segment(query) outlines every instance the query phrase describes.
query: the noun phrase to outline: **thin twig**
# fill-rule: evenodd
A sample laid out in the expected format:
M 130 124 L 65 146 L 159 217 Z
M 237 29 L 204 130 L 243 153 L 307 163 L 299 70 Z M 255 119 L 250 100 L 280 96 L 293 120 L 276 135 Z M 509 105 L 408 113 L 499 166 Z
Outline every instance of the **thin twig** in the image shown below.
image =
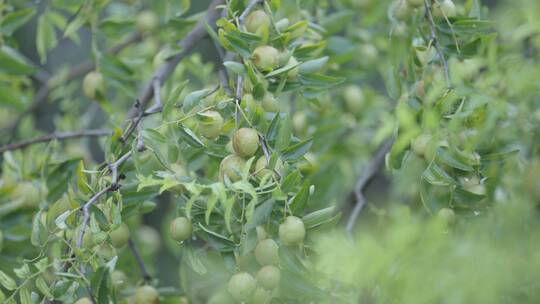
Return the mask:
M 193 30 L 187 34 L 185 38 L 178 43 L 182 51 L 165 61 L 165 63 L 160 66 L 152 78 L 154 81 L 158 80 L 161 85 L 163 85 L 173 72 L 180 61 L 192 52 L 198 42 L 208 35 L 205 26 L 207 23 L 212 29 L 216 27 L 216 21 L 219 16 L 218 11 L 218 6 L 222 5 L 226 0 L 214 0 L 209 7 L 206 14 L 206 18 L 201 19 Z M 138 118 L 147 106 L 154 94 L 153 82 L 145 87 L 139 97 L 139 106 L 131 108 L 126 117 L 126 122 L 132 122 Z M 123 139 L 127 139 L 125 135 Z M 128 135 L 132 133 L 132 130 Z
M 51 80 L 55 77 L 50 77 L 50 75 L 46 75 L 42 73 L 43 74 L 35 76 L 39 77 L 39 81 L 43 83 L 36 93 L 32 102 L 27 109 L 20 113 L 10 126 L 5 128 L 6 133 L 10 134 L 9 143 L 15 136 L 19 125 L 26 116 L 36 111 L 42 104 L 46 102 L 50 90 L 62 82 L 54 82 Z M 69 81 L 82 76 L 91 71 L 95 68 L 95 63 L 91 60 L 87 60 L 75 66 L 68 72 L 65 81 Z M 140 33 L 136 32 L 130 35 L 122 42 L 112 47 L 108 52 L 114 55 L 118 53 L 130 45 L 141 40 L 142 37 Z M 47 80 L 43 77 L 48 76 Z
M 431 4 L 428 3 L 428 0 L 424 0 L 425 12 L 425 17 L 428 21 L 430 26 L 431 34 L 430 38 L 432 42 L 443 65 L 445 80 L 448 88 L 452 87 L 449 74 L 449 69 L 448 64 L 446 60 L 442 51 L 438 37 L 436 31 L 435 25 L 432 14 L 431 9 Z
M 103 129 L 97 129 L 93 130 L 87 130 L 68 132 L 57 132 L 30 139 L 15 143 L 10 144 L 0 147 L 0 153 L 13 150 L 22 149 L 28 146 L 39 143 L 48 142 L 54 140 L 64 140 L 85 137 L 97 137 L 106 136 L 111 134 L 111 130 Z
M 132 238 L 129 238 L 128 243 L 128 245 L 133 255 L 136 260 L 141 272 L 141 274 L 145 283 L 146 283 L 150 282 L 152 278 L 150 274 L 149 274 L 142 258 L 137 248 L 135 243 Z
M 379 171 L 383 164 L 385 159 L 385 155 L 389 152 L 394 142 L 393 138 L 383 142 L 368 165 L 363 171 L 361 175 L 358 179 L 355 186 L 354 190 L 354 194 L 356 199 L 356 203 L 354 208 L 350 215 L 349 219 L 347 223 L 346 228 L 347 233 L 352 234 L 355 225 L 359 215 L 362 209 L 366 203 L 366 200 L 363 192 L 369 183 Z

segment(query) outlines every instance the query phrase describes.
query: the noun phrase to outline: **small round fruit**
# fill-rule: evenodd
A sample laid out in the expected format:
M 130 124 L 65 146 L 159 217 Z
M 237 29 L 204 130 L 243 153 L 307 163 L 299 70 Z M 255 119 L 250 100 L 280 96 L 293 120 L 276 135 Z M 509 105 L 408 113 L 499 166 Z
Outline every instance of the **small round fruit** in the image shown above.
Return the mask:
M 236 154 L 242 157 L 250 157 L 255 154 L 258 148 L 259 144 L 259 138 L 258 133 L 255 129 L 249 128 L 239 128 L 235 133 L 233 139 L 233 148 Z
M 258 287 L 255 291 L 253 295 L 250 303 L 255 304 L 269 304 L 271 299 L 271 292 L 262 288 Z
M 436 18 L 443 18 L 445 17 L 448 18 L 455 17 L 457 12 L 456 7 L 452 0 L 443 0 L 438 2 L 433 5 L 433 12 Z
M 255 257 L 258 263 L 262 265 L 277 265 L 279 262 L 279 252 L 278 254 L 279 247 L 277 243 L 272 239 L 264 239 L 258 243 L 255 249 Z
M 302 243 L 305 237 L 306 232 L 304 223 L 300 218 L 293 216 L 288 216 L 285 220 L 279 227 L 279 237 L 281 241 L 284 245 L 293 245 Z
M 230 154 L 221 161 L 219 172 L 221 181 L 226 175 L 229 179 L 229 180 L 233 182 L 237 181 L 241 179 L 241 173 L 246 164 L 244 159 L 234 154 Z
M 447 224 L 449 225 L 453 225 L 454 224 L 456 220 L 456 216 L 453 210 L 449 208 L 443 208 L 439 210 L 437 216 L 441 219 Z
M 433 137 L 429 134 L 421 134 L 414 139 L 411 144 L 411 147 L 414 153 L 421 157 L 423 157 L 426 155 L 426 151 L 430 142 L 432 138 Z
M 351 113 L 358 114 L 362 111 L 365 105 L 365 94 L 359 86 L 354 85 L 350 85 L 345 88 L 343 93 L 344 101 L 345 99 L 345 104 L 347 108 Z
M 83 298 L 81 298 L 76 301 L 75 304 L 93 304 L 93 303 L 89 298 L 85 297 Z
M 207 304 L 231 304 L 235 303 L 230 294 L 225 290 L 221 290 L 216 293 L 215 293 L 210 297 L 206 303 Z
M 201 135 L 208 139 L 212 140 L 216 138 L 220 135 L 224 122 L 223 118 L 219 112 L 211 110 L 209 110 L 202 113 L 202 115 L 206 117 L 205 120 L 200 120 L 198 123 L 198 129 Z
M 228 290 L 231 295 L 235 300 L 240 301 L 246 301 L 251 298 L 256 288 L 256 280 L 250 274 L 245 272 L 234 274 L 229 281 L 228 286 Z
M 305 134 L 307 127 L 307 118 L 305 113 L 303 112 L 297 112 L 293 115 L 292 119 L 292 123 L 293 129 L 295 132 L 295 134 L 300 135 Z
M 139 13 L 136 20 L 136 27 L 141 33 L 145 33 L 154 31 L 159 25 L 159 17 L 154 12 L 149 10 L 146 10 Z
M 288 61 L 287 66 L 297 66 L 288 71 L 287 75 L 289 80 L 294 80 L 298 77 L 299 71 L 298 61 L 297 61 L 295 57 L 291 56 L 289 60 Z
M 400 0 L 396 0 L 393 5 L 392 7 L 392 11 L 395 18 L 399 20 L 405 20 L 409 18 L 411 14 L 411 9 L 407 3 L 407 2 Z
M 280 111 L 280 107 L 279 103 L 272 93 L 266 92 L 262 100 L 262 105 L 263 109 L 267 112 L 275 113 Z
M 126 245 L 127 244 L 130 237 L 130 232 L 128 227 L 125 223 L 121 223 L 119 227 L 112 231 L 110 233 L 112 244 L 115 248 L 120 248 Z
M 265 288 L 270 290 L 275 288 L 279 285 L 280 279 L 280 269 L 275 266 L 271 265 L 267 265 L 263 267 L 257 272 L 256 277 L 258 284 Z
M 99 72 L 93 71 L 88 73 L 85 77 L 83 81 L 83 91 L 86 97 L 93 100 L 105 93 L 105 83 L 102 75 Z
M 192 232 L 192 224 L 190 220 L 188 218 L 184 217 L 176 217 L 170 224 L 170 233 L 172 238 L 176 241 L 181 242 L 187 239 L 191 236 Z
M 111 274 L 111 280 L 114 287 L 118 290 L 123 289 L 126 285 L 128 280 L 126 274 L 122 271 L 118 270 L 114 270 Z
M 252 33 L 257 33 L 258 31 L 269 27 L 270 23 L 270 19 L 266 12 L 262 10 L 256 10 L 252 12 L 251 12 L 246 19 L 245 26 L 247 30 L 248 31 Z
M 135 294 L 135 304 L 159 304 L 160 300 L 159 299 L 159 294 L 157 290 L 153 287 L 148 285 L 144 285 L 136 289 Z
M 270 71 L 274 69 L 278 66 L 279 60 L 279 51 L 273 47 L 265 45 L 267 46 L 262 46 L 258 47 L 253 51 L 252 55 L 252 59 L 254 64 L 259 70 L 264 71 Z

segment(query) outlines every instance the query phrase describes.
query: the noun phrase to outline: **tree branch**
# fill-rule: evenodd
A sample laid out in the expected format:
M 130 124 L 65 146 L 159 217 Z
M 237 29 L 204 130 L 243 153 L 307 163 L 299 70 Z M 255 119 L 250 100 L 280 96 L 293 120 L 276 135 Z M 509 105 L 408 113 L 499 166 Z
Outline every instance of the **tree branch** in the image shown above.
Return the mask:
M 154 95 L 154 81 L 157 81 L 162 86 L 170 76 L 180 61 L 192 52 L 199 41 L 208 35 L 205 26 L 207 24 L 214 29 L 216 21 L 219 16 L 217 9 L 217 7 L 225 2 L 225 0 L 214 0 L 209 7 L 206 14 L 206 18 L 201 19 L 193 30 L 187 34 L 187 36 L 178 43 L 182 51 L 176 55 L 166 60 L 153 75 L 153 82 L 147 85 L 143 90 L 138 100 L 138 105 L 133 107 L 127 114 L 126 121 L 136 122 L 142 114 L 150 101 Z M 129 132 L 123 136 L 124 140 L 133 132 L 133 127 L 128 129 Z
M 444 73 L 445 80 L 448 88 L 451 88 L 451 83 L 449 73 L 449 69 L 448 64 L 441 49 L 436 30 L 431 10 L 431 4 L 428 4 L 428 0 L 424 0 L 425 12 L 425 18 L 427 19 L 430 26 L 431 36 L 430 38 L 443 65 Z
M 49 134 L 15 143 L 10 144 L 0 147 L 0 153 L 13 150 L 22 149 L 26 147 L 34 144 L 46 142 L 54 140 L 64 140 L 76 138 L 87 137 L 98 137 L 110 135 L 112 131 L 105 129 L 97 129 L 93 130 L 87 130 L 68 132 L 61 132 Z
M 150 274 L 149 274 L 142 258 L 137 248 L 135 243 L 132 238 L 129 238 L 128 243 L 128 245 L 133 255 L 136 260 L 141 272 L 141 274 L 145 283 L 148 283 L 152 278 Z
M 362 209 L 366 203 L 366 200 L 363 192 L 369 183 L 379 171 L 383 164 L 385 159 L 385 155 L 389 152 L 394 142 L 394 137 L 383 142 L 368 165 L 363 171 L 356 183 L 354 190 L 354 194 L 356 199 L 356 203 L 354 208 L 350 215 L 349 219 L 346 226 L 346 232 L 351 235 L 359 215 Z
M 50 90 L 61 83 L 52 83 L 50 74 L 41 73 L 35 77 L 43 83 L 36 93 L 32 102 L 27 109 L 20 113 L 14 121 L 5 130 L 10 136 L 8 143 L 14 138 L 18 127 L 24 118 L 28 115 L 36 111 L 42 104 L 46 102 Z M 66 78 L 66 82 L 72 80 L 84 75 L 89 72 L 95 69 L 95 63 L 91 60 L 87 60 L 73 67 L 69 72 Z M 138 31 L 130 35 L 122 42 L 112 47 L 108 52 L 113 55 L 118 53 L 130 45 L 142 39 L 142 36 Z

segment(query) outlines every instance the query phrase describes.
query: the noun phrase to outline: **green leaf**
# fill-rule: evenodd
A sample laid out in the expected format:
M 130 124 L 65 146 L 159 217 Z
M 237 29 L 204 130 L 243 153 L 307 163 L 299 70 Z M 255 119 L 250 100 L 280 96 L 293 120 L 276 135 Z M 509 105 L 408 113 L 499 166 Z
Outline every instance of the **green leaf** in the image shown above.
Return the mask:
M 189 81 L 187 80 L 179 84 L 174 88 L 169 96 L 163 106 L 162 115 L 163 118 L 168 118 L 177 102 L 178 102 L 181 95 L 187 85 Z
M 275 201 L 275 200 L 271 198 L 269 199 L 258 206 L 257 207 L 254 212 L 252 221 L 246 225 L 246 229 L 254 228 L 265 223 L 269 220 Z
M 308 181 L 305 181 L 302 187 L 294 197 L 290 203 L 290 209 L 293 215 L 298 215 L 302 214 L 308 202 L 309 198 L 309 191 L 310 185 Z
M 466 163 L 461 159 L 454 154 L 451 153 L 449 149 L 442 147 L 438 147 L 436 156 L 437 160 L 451 167 L 464 171 L 470 172 L 474 171 L 474 168 L 470 165 Z
M 47 283 L 46 283 L 44 279 L 41 276 L 36 279 L 35 284 L 36 286 L 43 295 L 49 298 L 53 298 L 53 295 L 52 295 Z
M 5 73 L 9 75 L 24 75 L 32 73 L 36 70 L 27 63 L 23 57 L 18 54 L 15 50 L 5 45 L 0 47 L 0 72 Z
M 292 65 L 287 65 L 281 68 L 274 70 L 271 72 L 265 75 L 266 78 L 268 78 L 280 75 L 281 74 L 287 73 L 289 71 L 299 66 L 301 64 L 299 63 Z
M 288 147 L 282 151 L 281 152 L 282 156 L 282 160 L 286 161 L 297 160 L 302 157 L 302 156 L 308 152 L 314 140 L 310 138 L 300 142 Z
M 184 112 L 187 113 L 191 111 L 197 104 L 200 101 L 210 93 L 213 89 L 203 89 L 196 91 L 192 92 L 186 96 L 183 102 L 183 106 L 182 107 Z
M 91 281 L 91 288 L 93 293 L 96 298 L 98 303 L 109 303 L 110 298 L 112 294 L 109 289 L 110 285 L 110 279 L 109 268 L 105 266 L 101 266 L 92 276 Z
M 17 287 L 16 281 L 2 271 L 0 269 L 0 285 L 1 285 L 6 289 L 10 291 L 16 289 Z
M 218 202 L 218 197 L 215 193 L 211 193 L 213 194 L 208 198 L 206 206 L 205 217 L 205 223 L 208 225 L 210 221 L 210 218 L 211 214 Z
M 55 47 L 58 43 L 53 23 L 47 17 L 47 13 L 43 13 L 38 19 L 36 38 L 36 46 L 40 59 L 41 63 L 45 63 L 47 58 L 47 52 Z
M 335 206 L 330 206 L 332 207 L 329 207 L 312 212 L 302 217 L 302 219 L 306 228 L 307 229 L 311 229 L 317 227 L 326 223 L 330 221 L 334 218 L 336 214 L 336 210 Z
M 20 302 L 22 304 L 33 304 L 32 298 L 29 291 L 26 287 L 24 287 L 19 290 L 19 294 Z
M 204 144 L 192 130 L 181 125 L 179 129 L 180 133 L 180 138 L 183 140 L 189 145 L 195 148 L 201 148 L 205 146 Z
M 313 73 L 321 69 L 325 66 L 329 59 L 328 55 L 317 59 L 309 60 L 300 64 L 299 68 L 299 72 L 302 73 Z
M 238 75 L 244 75 L 247 73 L 246 69 L 243 64 L 233 61 L 225 61 L 223 64 L 227 69 Z
M 398 71 L 395 66 L 390 66 L 388 69 L 387 75 L 385 83 L 388 94 L 392 99 L 397 100 L 401 95 L 401 82 Z
M 207 269 L 199 257 L 199 254 L 196 254 L 191 246 L 185 246 L 183 249 L 182 259 L 191 269 L 197 273 L 197 274 L 202 275 L 207 273 Z
M 36 10 L 35 6 L 23 9 L 19 9 L 5 15 L 0 26 L 1 33 L 7 36 L 12 36 L 13 32 L 28 22 L 35 14 Z
M 283 150 L 289 145 L 292 135 L 292 124 L 289 115 L 285 113 L 285 114 L 278 116 L 280 117 L 277 135 L 275 142 L 274 148 L 279 151 Z
M 444 186 L 457 185 L 457 182 L 445 171 L 441 167 L 434 163 L 432 163 L 422 174 L 422 178 L 432 185 L 440 186 Z

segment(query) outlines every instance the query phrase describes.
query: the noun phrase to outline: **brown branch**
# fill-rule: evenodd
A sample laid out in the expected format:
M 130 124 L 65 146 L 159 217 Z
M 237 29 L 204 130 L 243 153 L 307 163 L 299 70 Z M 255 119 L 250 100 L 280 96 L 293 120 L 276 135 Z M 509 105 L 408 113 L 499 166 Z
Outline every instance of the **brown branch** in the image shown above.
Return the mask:
M 427 19 L 430 26 L 431 36 L 430 38 L 443 65 L 445 79 L 447 86 L 447 88 L 451 88 L 451 83 L 449 73 L 449 69 L 448 64 L 446 60 L 442 51 L 438 37 L 436 31 L 435 25 L 432 14 L 431 9 L 432 8 L 431 4 L 428 4 L 428 0 L 424 0 L 425 12 L 425 18 Z
M 208 35 L 205 26 L 206 23 L 214 29 L 216 21 L 219 15 L 217 6 L 223 4 L 226 0 L 214 0 L 210 5 L 206 14 L 206 18 L 201 19 L 193 30 L 187 34 L 187 36 L 178 43 L 182 51 L 176 55 L 166 60 L 153 75 L 151 83 L 147 84 L 140 95 L 136 104 L 127 114 L 126 121 L 131 122 L 132 125 L 136 125 L 144 114 L 144 110 L 147 106 L 154 95 L 154 83 L 157 82 L 160 86 L 163 85 L 175 69 L 179 62 L 193 51 L 199 41 Z M 135 128 L 130 126 L 123 135 L 123 139 L 126 140 L 133 132 Z
M 383 142 L 368 165 L 363 171 L 356 183 L 354 190 L 354 194 L 356 199 L 356 203 L 354 208 L 350 215 L 349 219 L 347 223 L 346 228 L 347 233 L 352 234 L 355 225 L 359 215 L 362 209 L 366 203 L 366 200 L 363 192 L 369 183 L 375 176 L 379 171 L 384 163 L 385 156 L 390 150 L 394 142 L 394 137 Z
M 144 262 L 137 248 L 135 243 L 132 238 L 129 238 L 128 243 L 128 245 L 140 269 L 144 282 L 146 283 L 150 282 L 152 278 L 150 274 L 148 272 Z
M 48 142 L 54 140 L 64 140 L 85 137 L 98 137 L 110 135 L 112 131 L 105 129 L 96 129 L 94 130 L 87 130 L 68 132 L 61 132 L 49 134 L 15 143 L 10 144 L 0 147 L 0 153 L 19 149 L 23 149 L 28 146 L 39 143 Z
M 27 109 L 20 113 L 14 121 L 5 129 L 6 133 L 10 134 L 9 143 L 15 137 L 17 129 L 24 118 L 28 115 L 36 111 L 42 104 L 46 102 L 50 90 L 61 83 L 53 83 L 51 80 L 52 78 L 49 74 L 41 73 L 35 77 L 43 83 L 36 93 L 32 102 Z M 95 69 L 95 63 L 91 60 L 87 60 L 73 67 L 69 72 L 65 80 L 68 81 L 78 78 Z M 107 52 L 114 55 L 118 53 L 130 45 L 142 39 L 142 35 L 138 32 L 135 32 L 127 37 L 124 41 L 113 47 Z

